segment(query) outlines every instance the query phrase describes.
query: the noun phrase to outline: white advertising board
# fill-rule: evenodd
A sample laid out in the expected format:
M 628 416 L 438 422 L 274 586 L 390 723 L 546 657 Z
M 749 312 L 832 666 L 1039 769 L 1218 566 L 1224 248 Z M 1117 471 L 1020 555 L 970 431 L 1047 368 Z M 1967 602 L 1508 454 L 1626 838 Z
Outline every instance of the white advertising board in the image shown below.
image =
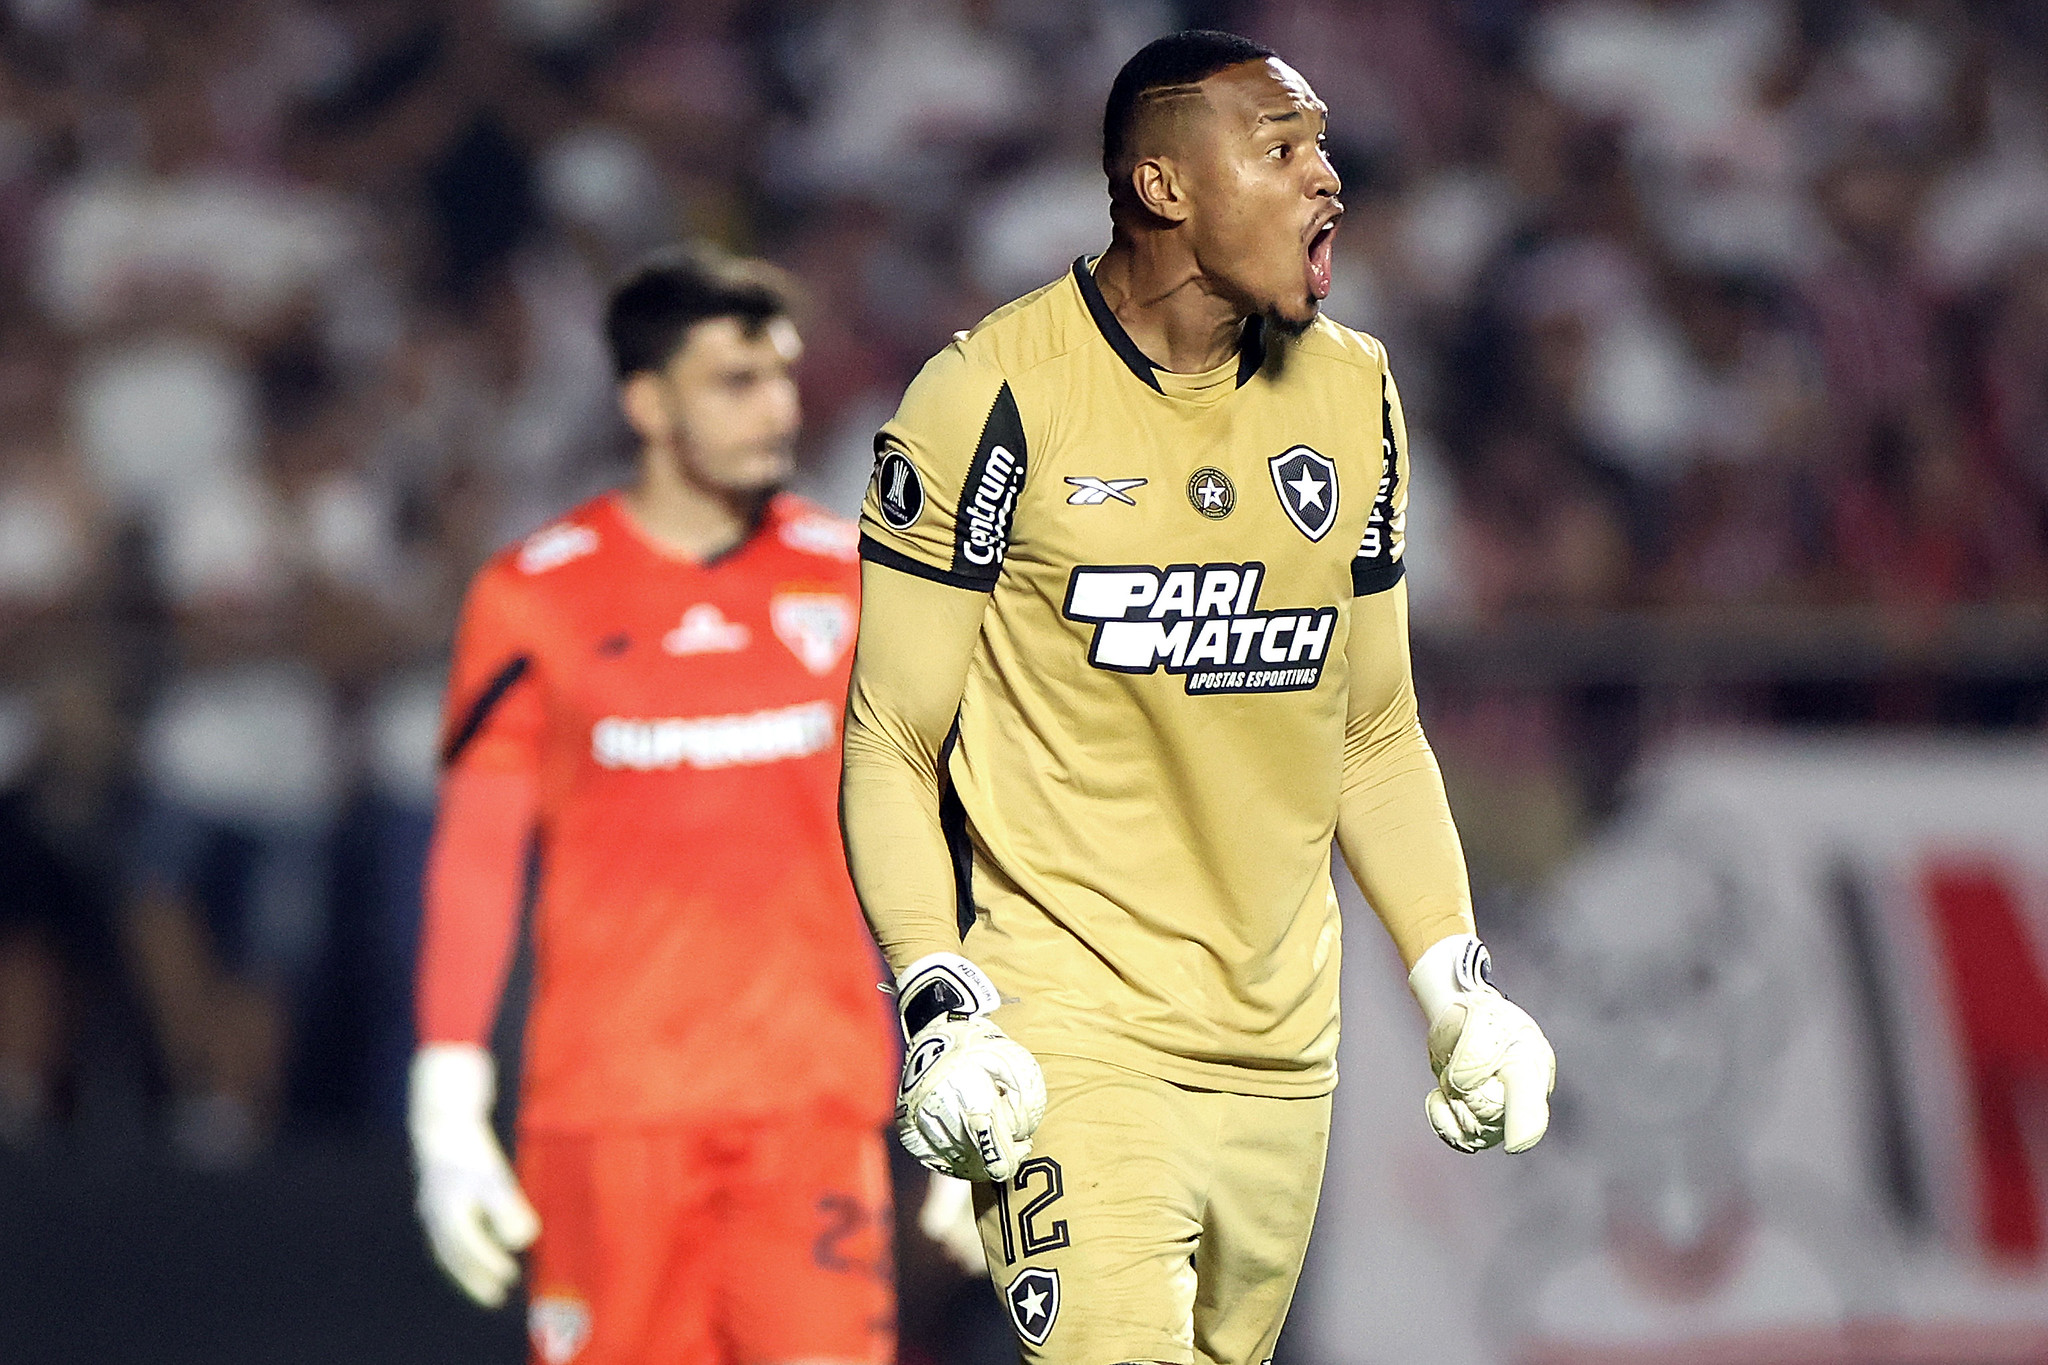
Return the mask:
M 1420 1112 L 1430 1079 L 1399 964 L 1354 894 L 1347 902 L 1343 1075 L 1318 1236 L 1289 1343 L 1307 1362 L 1549 1365 L 2048 1361 L 2048 748 L 1813 740 L 1725 743 L 1682 748 L 1644 767 L 1627 818 L 1572 863 L 1545 895 L 1493 932 L 1497 980 L 1547 1027 L 1561 1061 L 1553 1132 L 1529 1155 L 1462 1157 L 1437 1145 Z

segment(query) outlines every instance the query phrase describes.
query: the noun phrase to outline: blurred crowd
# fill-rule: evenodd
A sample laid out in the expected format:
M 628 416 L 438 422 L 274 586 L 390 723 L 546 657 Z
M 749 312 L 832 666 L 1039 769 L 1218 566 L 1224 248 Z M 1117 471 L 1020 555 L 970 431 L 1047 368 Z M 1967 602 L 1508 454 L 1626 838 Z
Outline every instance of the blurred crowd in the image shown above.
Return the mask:
M 664 0 L 4 0 L 0 72 L 0 1142 L 29 1142 L 74 1105 L 81 1015 L 122 1019 L 163 1141 L 197 1165 L 246 1160 L 286 1114 L 395 1115 L 404 1058 L 419 865 L 431 817 L 440 665 L 464 581 L 486 553 L 622 474 L 627 450 L 595 326 L 607 281 L 644 250 L 693 234 L 784 262 L 806 286 L 804 491 L 850 512 L 867 478 L 871 438 L 915 368 L 956 330 L 1107 241 L 1099 108 L 1114 69 L 1150 36 L 1189 24 L 1236 28 L 1287 54 L 1325 96 L 1348 207 L 1329 312 L 1386 340 L 1409 408 L 1417 472 L 1410 532 L 1419 630 L 1452 630 L 1615 609 L 1696 615 L 1788 606 L 1914 613 L 2041 598 L 2048 555 L 2048 9 L 2024 0 Z

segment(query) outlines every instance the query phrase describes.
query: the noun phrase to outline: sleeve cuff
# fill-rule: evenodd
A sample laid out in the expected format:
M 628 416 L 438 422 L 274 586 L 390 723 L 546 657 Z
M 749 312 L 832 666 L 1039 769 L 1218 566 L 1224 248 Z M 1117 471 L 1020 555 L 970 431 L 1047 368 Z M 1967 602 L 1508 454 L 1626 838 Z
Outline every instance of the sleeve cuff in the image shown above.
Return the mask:
M 1405 570 L 1404 561 L 1398 560 L 1387 562 L 1367 562 L 1354 560 L 1351 567 L 1353 591 L 1354 597 L 1371 595 L 1390 589 L 1403 577 Z
M 864 531 L 860 540 L 860 555 L 863 560 L 934 582 L 968 591 L 991 592 L 994 586 L 994 579 L 964 574 L 927 564 L 882 543 Z

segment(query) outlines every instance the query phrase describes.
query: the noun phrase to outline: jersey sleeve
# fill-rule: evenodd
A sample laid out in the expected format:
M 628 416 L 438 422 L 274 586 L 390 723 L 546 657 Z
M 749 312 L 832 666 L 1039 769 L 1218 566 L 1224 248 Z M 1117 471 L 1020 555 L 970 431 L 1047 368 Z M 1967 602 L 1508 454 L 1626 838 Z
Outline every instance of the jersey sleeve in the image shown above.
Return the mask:
M 871 930 L 893 971 L 899 972 L 930 952 L 959 950 L 959 885 L 954 858 L 965 853 L 950 840 L 942 812 L 942 759 L 980 633 L 984 599 L 869 566 L 864 571 L 863 608 L 845 726 L 841 814 L 849 870 Z
M 416 1003 L 421 1042 L 487 1042 L 515 945 L 528 848 L 538 812 L 540 744 L 545 719 L 533 673 L 532 643 L 517 609 L 512 586 L 498 570 L 480 574 L 465 602 L 450 679 L 442 744 L 443 771 L 423 890 L 424 909 Z
M 1378 487 L 1365 531 L 1352 564 L 1353 596 L 1365 596 L 1388 590 L 1402 578 L 1409 474 L 1408 440 L 1400 397 L 1390 370 L 1381 368 L 1382 467 Z
M 1469 876 L 1439 768 L 1419 722 L 1410 661 L 1407 590 L 1396 582 L 1392 589 L 1353 603 L 1348 641 L 1349 685 L 1337 838 L 1353 877 L 1409 967 L 1435 942 L 1453 934 L 1474 932 Z
M 929 361 L 908 390 L 894 418 L 877 434 L 874 476 L 862 511 L 862 556 L 869 561 L 955 587 L 985 592 L 995 587 L 1008 542 L 1015 505 L 1027 478 L 1028 452 L 1023 423 L 1011 388 L 997 368 L 970 352 L 967 342 L 957 341 Z
M 479 574 L 466 597 L 457 631 L 441 734 L 441 763 L 446 773 L 462 769 L 537 770 L 544 715 L 533 677 L 534 645 L 512 571 L 501 563 Z

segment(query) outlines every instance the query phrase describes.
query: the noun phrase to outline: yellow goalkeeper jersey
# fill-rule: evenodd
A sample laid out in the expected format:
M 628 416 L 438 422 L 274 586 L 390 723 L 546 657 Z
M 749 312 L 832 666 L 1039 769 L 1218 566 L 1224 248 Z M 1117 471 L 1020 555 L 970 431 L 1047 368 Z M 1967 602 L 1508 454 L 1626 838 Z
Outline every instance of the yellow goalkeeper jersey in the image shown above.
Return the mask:
M 970 929 L 964 946 L 1005 995 L 998 1022 L 1031 1050 L 1093 1058 L 1196 1087 L 1275 1095 L 1318 1095 L 1334 1086 L 1340 922 L 1330 872 L 1347 704 L 1346 648 L 1354 596 L 1388 590 L 1400 578 L 1407 467 L 1401 407 L 1379 342 L 1323 318 L 1290 339 L 1248 322 L 1239 358 L 1205 375 L 1161 372 L 1132 344 L 1080 260 L 1068 276 L 996 312 L 928 362 L 877 439 L 877 465 L 863 513 L 862 555 L 871 562 L 989 596 L 947 756 L 945 820 Z

